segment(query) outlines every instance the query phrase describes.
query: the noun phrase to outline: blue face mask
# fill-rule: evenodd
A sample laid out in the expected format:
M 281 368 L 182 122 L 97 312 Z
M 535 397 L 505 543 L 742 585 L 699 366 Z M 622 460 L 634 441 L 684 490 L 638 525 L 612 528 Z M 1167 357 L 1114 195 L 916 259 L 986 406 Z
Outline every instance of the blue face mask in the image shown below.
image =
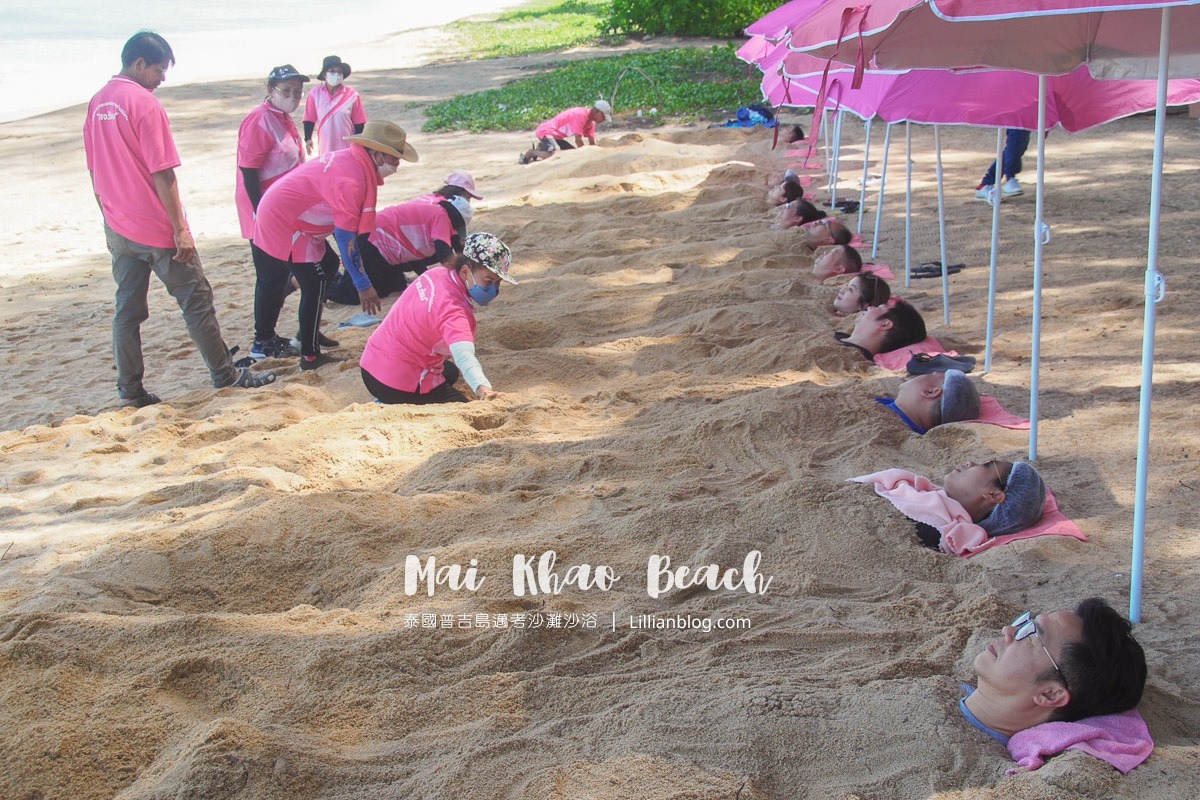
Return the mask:
M 471 299 L 479 306 L 485 306 L 498 296 L 499 292 L 499 284 L 480 285 L 476 283 L 472 273 L 468 271 L 471 276 L 471 281 L 474 285 L 470 288 L 468 293 Z

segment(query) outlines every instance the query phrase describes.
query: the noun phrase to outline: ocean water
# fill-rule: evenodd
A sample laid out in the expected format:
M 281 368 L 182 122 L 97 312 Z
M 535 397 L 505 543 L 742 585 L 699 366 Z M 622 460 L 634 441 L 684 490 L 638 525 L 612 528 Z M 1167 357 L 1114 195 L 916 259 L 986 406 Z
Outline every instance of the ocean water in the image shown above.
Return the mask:
M 389 34 L 443 25 L 460 18 L 521 5 L 521 0 L 456 0 L 443 4 L 371 0 L 355 0 L 354 4 L 329 0 L 292 0 L 286 3 L 269 3 L 258 0 L 45 0 L 0 0 L 0 50 L 8 80 L 0 99 L 0 123 L 86 102 L 109 77 L 120 70 L 120 49 L 137 29 L 154 29 L 170 42 L 177 61 L 166 77 L 170 85 L 264 76 L 274 66 L 288 62 L 315 77 L 323 57 L 336 52 L 357 71 L 397 66 L 375 47 L 369 60 L 355 59 L 355 44 L 376 43 Z

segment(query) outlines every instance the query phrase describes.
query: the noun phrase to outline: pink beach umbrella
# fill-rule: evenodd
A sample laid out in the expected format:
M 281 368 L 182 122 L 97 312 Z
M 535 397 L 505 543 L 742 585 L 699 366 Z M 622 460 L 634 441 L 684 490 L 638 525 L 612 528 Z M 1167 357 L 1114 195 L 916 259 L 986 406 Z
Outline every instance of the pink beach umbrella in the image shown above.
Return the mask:
M 1066 73 L 1085 63 L 1094 77 L 1107 78 L 1158 78 L 1158 88 L 1145 291 L 1145 307 L 1130 606 L 1130 618 L 1140 622 L 1141 591 L 1156 307 L 1166 289 L 1157 262 L 1167 78 L 1200 78 L 1200 0 L 876 0 L 856 6 L 828 0 L 791 28 L 790 48 L 856 65 L 859 76 L 867 63 L 881 67 L 933 68 L 985 67 L 1026 71 L 1039 75 L 1038 195 L 1035 215 L 1034 326 L 1031 381 L 1030 458 L 1036 458 L 1038 373 L 1040 346 L 1044 128 L 1046 76 Z

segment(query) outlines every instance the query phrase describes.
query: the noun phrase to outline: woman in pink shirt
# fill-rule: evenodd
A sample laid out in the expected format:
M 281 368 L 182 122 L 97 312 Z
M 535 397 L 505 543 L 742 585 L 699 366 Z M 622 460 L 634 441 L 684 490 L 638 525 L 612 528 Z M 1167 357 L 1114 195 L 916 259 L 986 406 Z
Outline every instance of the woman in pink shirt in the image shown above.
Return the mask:
M 351 68 L 335 55 L 325 58 L 317 80 L 324 81 L 309 93 L 303 118 L 305 144 L 307 153 L 312 154 L 312 138 L 315 127 L 318 138 L 320 155 L 347 148 L 346 136 L 361 134 L 367 121 L 361 98 L 355 90 L 343 83 L 351 75 Z
M 267 78 L 268 95 L 242 122 L 238 134 L 235 200 L 243 239 L 253 241 L 256 213 L 262 196 L 271 185 L 304 162 L 305 154 L 298 131 L 291 115 L 298 107 L 303 94 L 303 83 L 311 80 L 289 64 L 272 69 Z M 294 279 L 287 273 L 276 276 L 276 280 L 256 283 L 256 290 L 286 296 Z M 275 337 L 259 355 L 278 357 L 298 354 L 298 350 L 287 338 Z M 336 272 L 338 263 L 330 263 L 328 267 Z
M 453 386 L 461 374 L 479 399 L 488 399 L 496 395 L 475 354 L 475 306 L 486 305 L 498 295 L 500 282 L 517 283 L 507 272 L 512 260 L 509 248 L 497 237 L 488 233 L 474 233 L 465 239 L 462 255 L 456 256 L 450 267 L 429 269 L 408 286 L 375 332 L 369 338 L 359 363 L 364 384 L 370 393 L 383 404 L 423 404 L 467 401 L 467 397 Z

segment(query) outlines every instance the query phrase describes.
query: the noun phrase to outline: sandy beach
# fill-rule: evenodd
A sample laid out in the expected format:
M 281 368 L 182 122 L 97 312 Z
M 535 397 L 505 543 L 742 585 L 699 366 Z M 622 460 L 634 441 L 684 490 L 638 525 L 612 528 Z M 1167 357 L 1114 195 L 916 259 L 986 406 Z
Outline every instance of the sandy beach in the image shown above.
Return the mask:
M 174 302 L 154 280 L 144 337 L 148 386 L 164 403 L 118 411 L 110 346 L 113 280 L 80 142 L 82 107 L 0 126 L 0 154 L 10 190 L 0 195 L 0 229 L 11 246 L 0 270 L 0 351 L 9 387 L 0 414 L 0 796 L 15 798 L 540 798 L 555 799 L 1193 798 L 1200 794 L 1200 516 L 1200 430 L 1196 427 L 1200 128 L 1184 115 L 1169 118 L 1161 264 L 1169 291 L 1159 307 L 1142 641 L 1151 672 L 1141 709 L 1158 746 L 1128 777 L 1078 751 L 1016 774 L 1007 751 L 963 722 L 956 705 L 975 655 L 1016 613 L 1067 608 L 1094 594 L 1127 611 L 1152 123 L 1146 116 L 1048 141 L 1045 295 L 1039 470 L 1089 542 L 1042 536 L 960 560 L 919 547 L 909 522 L 851 477 L 895 465 L 938 479 L 957 463 L 1025 454 L 1028 434 L 989 425 L 951 424 L 916 437 L 872 401 L 901 380 L 832 343 L 834 283 L 816 285 L 794 234 L 769 231 L 763 182 L 787 163 L 768 131 L 636 126 L 627 118 L 601 130 L 599 146 L 518 167 L 529 134 L 421 134 L 421 103 L 519 77 L 551 56 L 353 73 L 370 117 L 405 125 L 421 157 L 380 188 L 381 206 L 431 191 L 456 167 L 472 171 L 481 193 L 471 230 L 495 232 L 511 246 L 519 284 L 479 313 L 479 355 L 502 398 L 446 409 L 373 405 L 356 367 L 369 330 L 338 330 L 344 363 L 302 375 L 291 360 L 261 362 L 280 379 L 264 391 L 212 390 Z M 162 88 L 183 162 L 178 178 L 228 342 L 248 350 L 253 326 L 253 270 L 232 202 L 237 124 L 262 96 L 258 80 Z M 972 195 L 996 142 L 992 130 L 948 129 L 944 134 L 951 260 L 952 323 L 943 325 L 937 281 L 893 281 L 893 290 L 920 308 L 936 338 L 983 361 L 990 208 Z M 1027 158 L 1026 195 L 1004 205 L 995 364 L 977 383 L 1012 413 L 1028 413 L 1034 160 Z M 938 259 L 932 131 L 914 127 L 916 262 Z M 763 583 L 650 591 L 652 558 L 742 570 L 754 552 Z M 513 561 L 554 550 L 559 581 L 573 565 L 608 566 L 618 582 L 515 594 Z M 408 556 L 477 568 L 477 590 L 405 585 Z M 903 195 L 899 180 L 889 189 L 879 259 L 903 272 Z M 847 124 L 841 193 L 858 193 L 862 128 Z M 329 306 L 326 330 L 358 309 Z M 652 615 L 678 620 L 684 630 L 655 629 Z

